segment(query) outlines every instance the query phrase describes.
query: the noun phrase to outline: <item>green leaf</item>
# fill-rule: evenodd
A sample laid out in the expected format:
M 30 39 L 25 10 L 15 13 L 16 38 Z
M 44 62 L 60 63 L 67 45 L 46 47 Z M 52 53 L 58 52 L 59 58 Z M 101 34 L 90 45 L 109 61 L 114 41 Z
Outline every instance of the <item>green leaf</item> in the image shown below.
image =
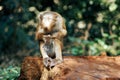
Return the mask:
M 116 10 L 118 6 L 117 4 L 113 3 L 109 6 L 109 9 L 111 12 Z
M 78 56 L 78 49 L 76 48 L 72 48 L 72 54 L 76 56 L 77 54 Z

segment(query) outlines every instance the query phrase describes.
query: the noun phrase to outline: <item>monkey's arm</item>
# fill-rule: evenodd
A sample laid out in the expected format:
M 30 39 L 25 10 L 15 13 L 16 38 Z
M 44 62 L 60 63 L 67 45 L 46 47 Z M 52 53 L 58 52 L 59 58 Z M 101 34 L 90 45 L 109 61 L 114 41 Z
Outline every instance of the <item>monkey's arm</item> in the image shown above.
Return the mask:
M 38 24 L 37 29 L 35 35 L 35 39 L 38 40 L 43 40 L 43 36 L 45 32 L 44 33 L 44 29 L 39 25 L 41 24 Z

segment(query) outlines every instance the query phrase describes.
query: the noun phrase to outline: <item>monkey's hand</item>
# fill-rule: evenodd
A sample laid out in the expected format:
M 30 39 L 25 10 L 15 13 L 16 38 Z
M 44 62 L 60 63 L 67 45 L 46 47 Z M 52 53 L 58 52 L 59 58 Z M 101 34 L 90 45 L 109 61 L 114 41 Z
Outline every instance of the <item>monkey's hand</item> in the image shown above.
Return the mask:
M 49 35 L 43 35 L 43 38 L 51 38 L 51 35 L 47 34 Z
M 38 32 L 36 32 L 35 35 L 35 39 L 38 40 L 42 40 L 43 36 L 43 34 Z
M 47 57 L 43 59 L 43 64 L 46 66 L 44 67 L 49 67 L 51 65 L 52 59 L 49 57 Z
M 55 66 L 56 65 L 61 63 L 62 61 L 57 59 L 53 59 L 49 57 L 43 59 L 43 65 L 44 63 L 45 67 L 49 67 L 50 68 Z
M 46 39 L 48 38 L 51 39 L 55 39 L 56 37 L 49 34 L 47 35 L 43 35 L 43 38 L 47 38 Z
M 50 65 L 50 67 L 52 67 L 58 64 L 62 63 L 62 60 L 57 59 L 53 59 Z

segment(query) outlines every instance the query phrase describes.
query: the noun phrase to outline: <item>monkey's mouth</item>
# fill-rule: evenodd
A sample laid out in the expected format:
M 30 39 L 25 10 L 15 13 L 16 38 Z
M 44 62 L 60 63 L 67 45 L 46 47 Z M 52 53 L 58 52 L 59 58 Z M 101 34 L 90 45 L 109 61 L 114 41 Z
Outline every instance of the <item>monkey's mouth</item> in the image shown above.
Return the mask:
M 46 33 L 44 34 L 46 35 L 52 35 L 52 33 L 48 32 Z

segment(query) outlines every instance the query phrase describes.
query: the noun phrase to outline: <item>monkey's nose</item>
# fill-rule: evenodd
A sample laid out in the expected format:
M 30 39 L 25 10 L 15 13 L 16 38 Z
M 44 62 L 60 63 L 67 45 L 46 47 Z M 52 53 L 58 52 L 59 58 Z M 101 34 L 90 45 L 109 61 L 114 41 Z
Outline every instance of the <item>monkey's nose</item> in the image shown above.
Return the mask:
M 43 29 L 46 31 L 48 31 L 48 28 L 46 27 Z

